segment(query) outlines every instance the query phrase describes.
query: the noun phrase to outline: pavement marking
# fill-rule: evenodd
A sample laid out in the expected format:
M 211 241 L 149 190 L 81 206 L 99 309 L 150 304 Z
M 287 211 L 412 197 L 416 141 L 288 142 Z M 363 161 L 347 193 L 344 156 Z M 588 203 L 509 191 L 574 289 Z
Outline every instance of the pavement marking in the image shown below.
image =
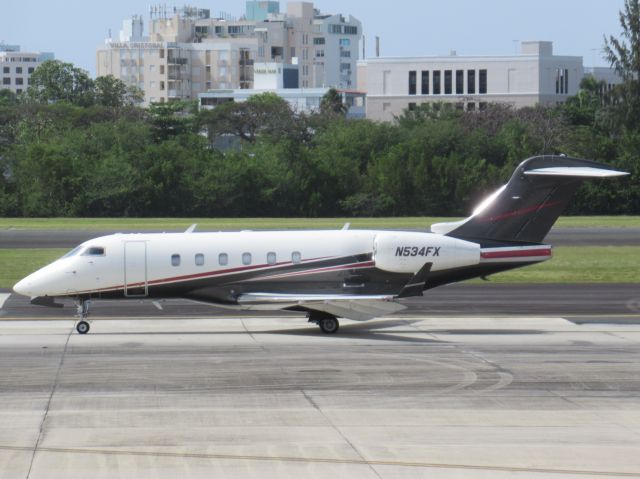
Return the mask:
M 93 454 L 116 456 L 163 457 L 191 459 L 238 460 L 278 462 L 317 463 L 380 466 L 389 466 L 413 468 L 454 469 L 511 472 L 534 473 L 560 475 L 600 476 L 609 477 L 631 477 L 640 478 L 640 472 L 605 471 L 555 468 L 545 468 L 510 466 L 459 464 L 382 460 L 349 459 L 329 458 L 312 458 L 289 456 L 274 456 L 190 453 L 98 449 L 88 448 L 39 447 L 37 452 L 62 453 Z M 0 445 L 0 450 L 13 451 L 33 451 L 33 447 L 21 446 Z

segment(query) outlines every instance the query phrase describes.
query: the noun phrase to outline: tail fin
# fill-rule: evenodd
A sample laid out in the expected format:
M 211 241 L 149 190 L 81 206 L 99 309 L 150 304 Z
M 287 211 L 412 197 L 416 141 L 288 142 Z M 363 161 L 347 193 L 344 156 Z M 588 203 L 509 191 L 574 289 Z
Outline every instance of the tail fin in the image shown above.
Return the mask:
M 560 156 L 537 156 L 525 160 L 517 167 L 508 183 L 495 192 L 479 205 L 470 217 L 457 223 L 442 223 L 431 225 L 432 232 L 463 239 L 510 241 L 541 243 L 581 183 L 587 179 L 621 176 L 627 173 L 612 169 L 606 165 L 587 160 Z

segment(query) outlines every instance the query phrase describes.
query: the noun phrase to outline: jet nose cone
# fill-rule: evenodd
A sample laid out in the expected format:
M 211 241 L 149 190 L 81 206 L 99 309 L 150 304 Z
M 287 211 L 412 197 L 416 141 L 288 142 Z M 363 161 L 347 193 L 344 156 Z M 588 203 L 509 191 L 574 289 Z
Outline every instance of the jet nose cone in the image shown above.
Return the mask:
M 31 282 L 28 277 L 23 279 L 17 283 L 13 286 L 13 291 L 18 294 L 25 296 L 31 296 L 30 292 L 31 286 Z

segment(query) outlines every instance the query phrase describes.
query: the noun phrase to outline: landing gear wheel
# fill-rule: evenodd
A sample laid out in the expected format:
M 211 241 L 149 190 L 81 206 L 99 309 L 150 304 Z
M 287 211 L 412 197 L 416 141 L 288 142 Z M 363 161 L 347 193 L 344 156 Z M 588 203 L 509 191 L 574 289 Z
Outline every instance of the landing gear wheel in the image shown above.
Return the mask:
M 76 326 L 76 329 L 79 334 L 85 334 L 89 332 L 90 326 L 88 322 L 83 320 L 83 321 L 78 322 Z
M 325 318 L 318 321 L 318 324 L 322 332 L 326 334 L 334 334 L 338 331 L 339 327 L 339 323 L 337 318 Z

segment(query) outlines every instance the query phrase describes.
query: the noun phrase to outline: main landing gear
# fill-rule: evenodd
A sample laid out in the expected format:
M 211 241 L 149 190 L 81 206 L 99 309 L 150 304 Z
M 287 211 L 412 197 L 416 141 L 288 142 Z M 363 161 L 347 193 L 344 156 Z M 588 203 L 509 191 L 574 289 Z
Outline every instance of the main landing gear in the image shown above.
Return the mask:
M 335 334 L 339 328 L 339 324 L 338 319 L 334 316 L 327 313 L 315 312 L 310 312 L 308 316 L 308 320 L 309 322 L 317 324 L 322 332 L 326 334 Z
M 76 329 L 79 334 L 85 334 L 89 332 L 90 328 L 90 324 L 86 319 L 89 314 L 90 301 L 86 299 L 79 298 L 76 302 L 77 312 L 77 316 L 79 320 L 76 325 Z

